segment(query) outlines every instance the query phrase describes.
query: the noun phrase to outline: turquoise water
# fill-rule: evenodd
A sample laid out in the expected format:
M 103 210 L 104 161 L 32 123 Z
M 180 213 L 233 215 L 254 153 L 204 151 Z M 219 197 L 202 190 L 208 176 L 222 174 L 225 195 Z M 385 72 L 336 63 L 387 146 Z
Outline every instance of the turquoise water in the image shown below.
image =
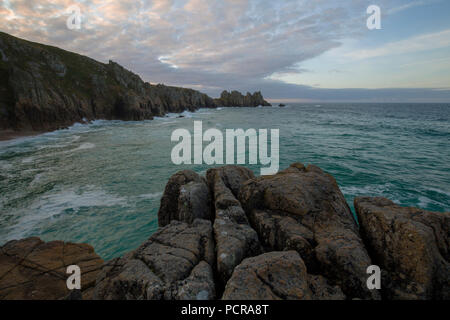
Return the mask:
M 157 229 L 157 213 L 161 196 L 168 178 L 179 170 L 188 168 L 204 174 L 208 166 L 204 165 L 174 166 L 171 161 L 171 149 L 175 144 L 170 141 L 171 132 L 178 128 L 185 128 L 193 132 L 193 120 L 202 120 L 204 129 L 214 127 L 221 130 L 237 128 L 280 129 L 280 170 L 294 161 L 316 164 L 335 176 L 351 208 L 354 197 L 362 195 L 387 197 L 400 204 L 438 211 L 450 211 L 450 105 L 398 104 L 302 104 L 279 108 L 244 108 L 202 109 L 195 113 L 184 113 L 184 119 L 177 115 L 141 122 L 97 121 L 38 136 L 0 143 L 0 246 L 9 240 L 38 235 L 45 240 L 60 240 L 90 243 L 103 258 L 108 259 L 135 248 Z M 260 166 L 250 166 L 258 174 Z

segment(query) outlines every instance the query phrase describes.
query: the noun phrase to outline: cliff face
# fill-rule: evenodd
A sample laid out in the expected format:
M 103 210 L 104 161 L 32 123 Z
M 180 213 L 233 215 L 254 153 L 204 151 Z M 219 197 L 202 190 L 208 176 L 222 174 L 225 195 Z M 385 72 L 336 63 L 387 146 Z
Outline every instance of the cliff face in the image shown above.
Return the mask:
M 357 198 L 354 203 L 360 226 L 356 222 L 334 178 L 316 166 L 294 163 L 288 168 L 272 176 L 255 177 L 249 169 L 236 166 L 227 166 L 208 170 L 205 178 L 190 170 L 181 171 L 172 176 L 167 183 L 158 214 L 160 229 L 138 248 L 120 257 L 106 262 L 100 267 L 98 258 L 87 245 L 64 244 L 71 263 L 80 263 L 82 275 L 87 273 L 87 279 L 81 293 L 84 299 L 215 300 L 265 300 L 294 299 L 298 300 L 395 299 L 449 299 L 450 285 L 449 241 L 450 212 L 431 212 L 414 208 L 401 207 L 384 198 Z M 44 244 L 35 238 L 8 242 L 0 250 L 0 279 L 0 299 L 66 298 L 65 277 L 47 279 L 47 273 L 22 272 L 22 267 L 38 264 L 52 270 L 61 267 L 61 241 Z M 369 289 L 367 267 L 377 264 L 381 269 L 381 290 Z M 40 291 L 37 284 L 45 282 L 49 284 Z
M 206 107 L 216 107 L 218 103 L 204 93 L 190 89 L 166 86 L 161 84 L 153 85 L 142 81 L 140 77 L 111 61 L 107 64 L 101 63 L 87 57 L 53 47 L 27 41 L 0 32 L 0 129 L 10 129 L 28 131 L 48 131 L 86 120 L 100 119 L 141 120 L 163 115 L 168 112 L 179 112 Z M 239 106 L 260 104 L 264 102 L 261 93 L 246 96 L 247 102 L 243 103 L 243 99 L 226 100 L 225 106 Z M 243 97 L 240 93 L 232 92 L 237 96 Z
M 145 83 L 136 75 L 111 61 L 106 65 L 90 58 L 56 48 L 26 41 L 1 33 L 0 34 L 1 61 L 0 66 L 1 79 L 0 86 L 0 127 L 21 130 L 29 130 L 46 131 L 69 125 L 83 120 L 104 119 L 141 120 L 150 119 L 155 115 L 162 115 L 168 112 L 177 112 L 203 107 L 215 107 L 213 99 L 195 90 Z
M 228 107 L 248 107 L 267 106 L 271 106 L 271 104 L 264 100 L 263 95 L 259 91 L 252 94 L 247 92 L 246 96 L 242 95 L 240 92 L 236 91 L 229 92 L 227 91 L 223 91 L 220 98 L 215 99 L 215 103 L 219 106 Z

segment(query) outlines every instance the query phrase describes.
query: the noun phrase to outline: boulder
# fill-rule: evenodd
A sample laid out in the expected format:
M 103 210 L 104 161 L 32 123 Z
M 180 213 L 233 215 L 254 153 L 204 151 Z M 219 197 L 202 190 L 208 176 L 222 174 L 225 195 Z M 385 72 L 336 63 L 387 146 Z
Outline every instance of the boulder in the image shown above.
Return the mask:
M 199 299 L 213 299 L 215 290 L 212 280 L 212 273 L 211 268 L 214 264 L 214 246 L 211 223 L 205 220 L 196 219 L 191 225 L 177 221 L 173 221 L 168 225 L 160 229 L 136 250 L 105 264 L 97 279 L 94 294 L 94 299 L 123 300 L 154 300 L 167 299 L 165 300 L 192 298 Z
M 212 211 L 210 206 L 211 198 L 205 179 L 193 171 L 189 170 L 184 170 L 173 175 L 168 182 L 161 200 L 161 204 L 158 213 L 158 220 L 159 226 L 166 226 L 173 220 L 191 223 L 196 219 L 201 219 L 212 220 Z
M 382 270 L 382 286 L 383 294 L 389 299 L 450 299 L 450 243 L 449 239 L 450 229 L 450 212 L 441 213 L 426 211 L 421 209 L 402 207 L 385 198 L 377 198 L 361 197 L 354 200 L 355 207 L 361 227 L 361 233 L 374 261 Z
M 330 286 L 324 277 L 308 275 L 306 267 L 297 251 L 286 251 L 284 252 L 272 252 L 246 259 L 235 269 L 231 278 L 226 285 L 222 299 L 227 300 L 307 300 L 316 299 L 333 300 L 346 299 L 339 287 Z
M 15 241 L 10 241 L 0 248 L 0 300 L 53 300 L 69 298 L 74 295 L 67 287 L 66 281 L 70 275 L 66 273 L 68 265 L 78 265 L 81 270 L 81 292 L 77 292 L 78 298 L 88 299 L 92 298 L 92 289 L 95 284 L 96 278 L 101 268 L 103 261 L 94 251 L 90 245 L 84 244 L 67 243 L 60 241 L 44 242 L 36 237 Z
M 372 263 L 359 234 L 358 227 L 348 206 L 334 178 L 317 167 L 312 165 L 306 167 L 302 164 L 296 162 L 287 169 L 272 176 L 263 176 L 245 182 L 240 190 L 239 198 L 250 219 L 250 223 L 258 232 L 259 237 L 268 251 L 277 250 L 296 250 L 307 264 L 309 272 L 319 274 L 326 277 L 333 283 L 340 286 L 345 294 L 350 298 L 379 299 L 378 291 L 368 290 L 366 285 L 367 275 L 367 269 Z
M 311 295 L 309 290 L 307 276 L 306 267 L 297 252 L 292 251 L 286 252 L 273 252 L 267 253 L 254 257 L 245 259 L 234 271 L 232 276 L 226 285 L 222 299 L 227 300 L 280 300 L 285 299 L 292 300 L 311 299 Z

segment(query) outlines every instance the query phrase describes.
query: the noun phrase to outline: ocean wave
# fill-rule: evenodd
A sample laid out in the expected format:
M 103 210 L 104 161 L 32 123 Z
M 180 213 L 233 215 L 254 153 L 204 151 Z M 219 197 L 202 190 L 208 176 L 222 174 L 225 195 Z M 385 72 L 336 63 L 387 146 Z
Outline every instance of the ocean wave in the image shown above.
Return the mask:
M 86 150 L 95 148 L 96 146 L 95 144 L 87 142 L 82 144 L 78 147 L 67 152 L 73 152 L 82 150 Z
M 443 195 L 447 195 L 445 196 L 450 197 L 450 192 L 442 190 L 435 188 L 427 188 L 426 190 L 442 194 Z
M 80 188 L 61 189 L 58 191 L 52 190 L 36 199 L 25 209 L 14 213 L 16 220 L 14 224 L 7 227 L 7 233 L 0 237 L 0 242 L 5 242 L 10 240 L 23 238 L 28 236 L 32 233 L 34 229 L 40 225 L 48 225 L 49 221 L 56 218 L 68 210 L 72 210 L 76 212 L 85 207 L 110 207 L 127 205 L 128 199 L 124 197 L 110 193 L 96 186 L 87 186 L 82 189 Z
M 136 198 L 141 199 L 150 200 L 157 199 L 161 198 L 163 193 L 161 192 L 157 192 L 155 193 L 142 194 L 137 196 L 136 197 Z
M 386 183 L 384 184 L 371 185 L 361 186 L 344 186 L 340 188 L 343 194 L 346 195 L 356 195 L 375 196 L 385 194 L 391 191 L 393 186 L 391 183 Z

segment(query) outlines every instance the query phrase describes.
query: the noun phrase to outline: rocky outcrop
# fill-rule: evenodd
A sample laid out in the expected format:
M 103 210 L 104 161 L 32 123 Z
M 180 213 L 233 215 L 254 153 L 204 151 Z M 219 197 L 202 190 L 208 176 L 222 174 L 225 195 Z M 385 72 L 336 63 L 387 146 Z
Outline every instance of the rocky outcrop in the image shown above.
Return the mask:
M 41 300 L 45 299 L 52 300 L 69 298 L 71 293 L 67 288 L 66 281 L 68 277 L 67 267 L 71 265 L 79 265 L 81 272 L 81 293 L 78 298 L 91 299 L 96 279 L 103 262 L 90 245 L 84 244 L 65 243 L 61 241 L 44 242 L 35 237 L 17 241 L 10 241 L 0 248 L 0 300 Z
M 105 264 L 98 278 L 94 293 L 94 299 L 121 300 L 138 300 L 147 299 L 151 300 L 192 299 L 215 299 L 215 289 L 212 270 L 214 263 L 214 245 L 211 225 L 209 221 L 197 219 L 190 225 L 181 222 L 175 221 L 160 229 L 146 242 L 136 250 L 120 258 L 114 259 Z
M 261 252 L 261 248 L 257 234 L 250 226 L 246 215 L 235 195 L 239 192 L 241 183 L 254 176 L 250 170 L 236 166 L 227 166 L 216 169 L 211 169 L 207 171 L 207 180 L 214 196 L 215 220 L 213 225 L 216 244 L 217 260 L 217 270 L 220 278 L 224 285 L 231 276 L 234 269 L 244 258 L 256 255 Z
M 384 198 L 357 198 L 354 203 L 361 227 L 356 222 L 334 178 L 316 166 L 297 163 L 273 176 L 255 177 L 249 169 L 236 166 L 227 166 L 208 170 L 205 178 L 190 170 L 178 172 L 170 178 L 162 198 L 158 216 L 160 229 L 137 249 L 98 267 L 101 261 L 89 246 L 54 242 L 46 244 L 35 238 L 10 242 L 0 249 L 0 299 L 53 299 L 66 298 L 64 267 L 70 263 L 79 264 L 87 275 L 87 279 L 82 277 L 82 297 L 86 299 L 154 299 L 158 300 L 263 299 L 328 300 L 360 299 L 449 299 L 450 286 L 449 251 L 450 213 L 440 213 L 401 207 Z M 381 267 L 382 290 L 368 289 L 367 281 L 371 275 L 366 272 L 371 264 Z M 80 298 L 73 294 L 68 298 Z
M 53 47 L 27 41 L 0 32 L 0 130 L 13 130 L 25 132 L 36 132 L 49 131 L 68 126 L 76 122 L 82 122 L 97 119 L 142 120 L 164 115 L 169 112 L 179 113 L 186 110 L 193 111 L 199 108 L 212 108 L 218 106 L 214 100 L 205 94 L 191 89 L 166 86 L 161 84 L 155 85 L 142 81 L 140 77 L 112 61 L 107 64 L 101 63 L 87 57 Z M 251 105 L 264 103 L 261 93 L 249 96 Z
M 253 258 L 247 258 L 235 269 L 231 278 L 227 283 L 223 297 L 224 300 L 307 300 L 315 299 L 322 300 L 342 300 L 346 297 L 337 286 L 335 287 L 330 286 L 323 277 L 317 276 L 308 276 L 307 269 L 300 256 L 296 251 L 285 251 L 283 252 L 272 252 L 263 254 Z
M 239 198 L 249 217 L 252 225 L 255 229 L 267 250 L 296 250 L 305 262 L 310 273 L 322 275 L 335 284 L 339 285 L 347 296 L 351 298 L 375 299 L 379 298 L 378 292 L 368 290 L 366 285 L 367 275 L 366 270 L 372 263 L 370 258 L 359 235 L 358 227 L 346 202 L 334 178 L 317 167 L 312 165 L 305 167 L 301 164 L 297 163 L 273 176 L 265 176 L 247 181 L 241 188 Z
M 229 92 L 227 91 L 223 91 L 219 99 L 215 99 L 215 103 L 219 106 L 226 107 L 250 107 L 267 106 L 271 106 L 271 104 L 267 102 L 259 91 L 252 94 L 248 92 L 244 97 L 241 93 L 237 91 L 233 91 Z
M 158 218 L 159 226 L 165 226 L 173 220 L 181 221 L 191 223 L 197 218 L 201 219 L 212 220 L 211 201 L 211 196 L 205 179 L 193 171 L 188 170 L 184 170 L 173 175 L 168 182 L 161 200 L 161 204 L 158 213 Z
M 354 199 L 355 207 L 361 227 L 361 232 L 375 263 L 379 265 L 383 272 L 382 281 L 382 291 L 387 299 L 450 299 L 450 212 L 443 213 L 431 212 L 415 208 L 400 207 L 389 200 L 384 198 L 370 198 L 364 197 Z

